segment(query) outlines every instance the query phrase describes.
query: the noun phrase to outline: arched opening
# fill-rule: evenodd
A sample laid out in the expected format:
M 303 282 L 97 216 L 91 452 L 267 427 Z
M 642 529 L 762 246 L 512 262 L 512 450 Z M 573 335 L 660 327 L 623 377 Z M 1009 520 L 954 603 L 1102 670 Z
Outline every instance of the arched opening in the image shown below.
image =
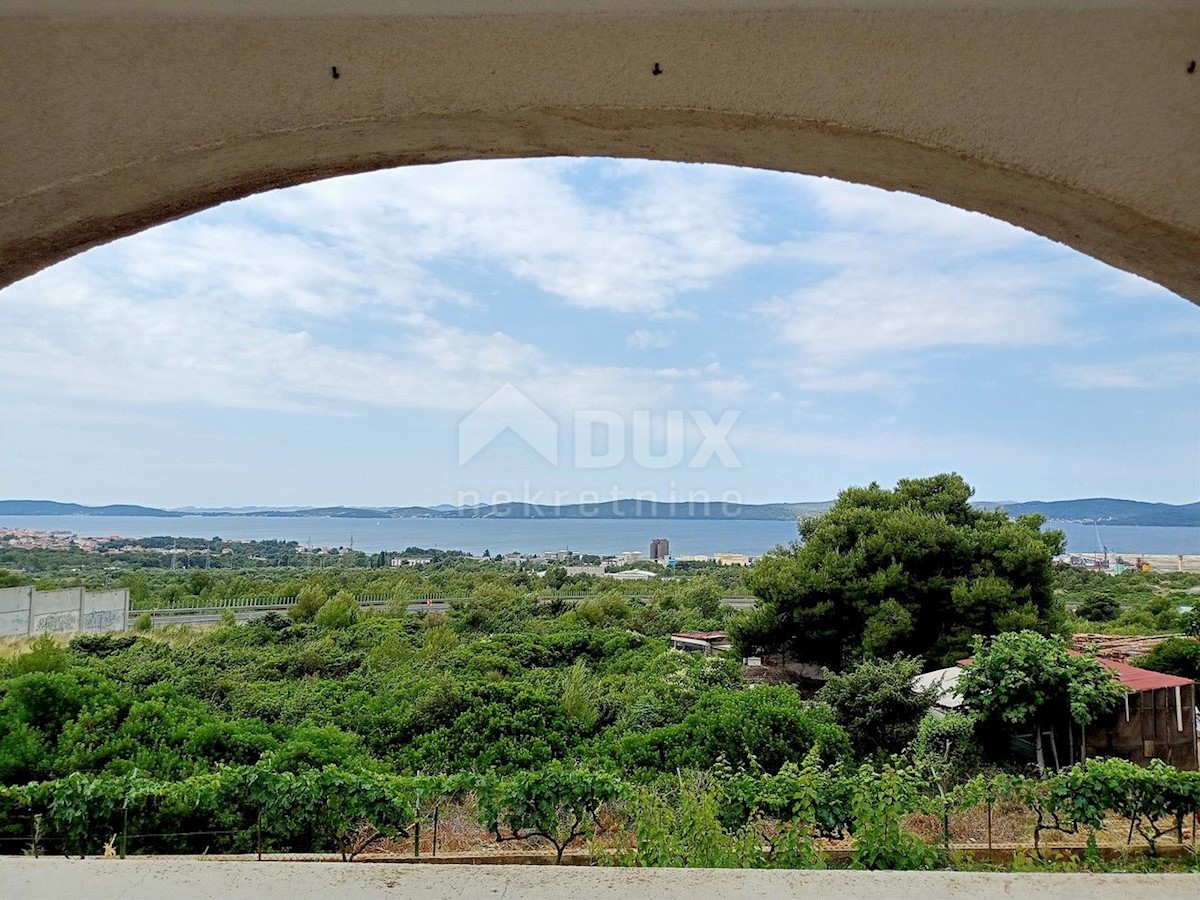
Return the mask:
M 567 446 L 575 470 L 649 476 L 667 500 L 674 470 L 720 469 L 746 500 L 804 499 L 801 462 L 814 457 L 871 474 L 829 475 L 841 485 L 960 465 L 1144 485 L 1192 499 L 1174 474 L 1196 471 L 1194 309 L 1154 303 L 1167 290 L 1200 299 L 1200 174 L 1187 164 L 1197 135 L 1186 42 L 1194 8 L 1076 10 L 1071 3 L 951 10 L 938 2 L 800 3 L 782 9 L 685 0 L 670 14 L 611 0 L 593 12 L 494 5 L 491 16 L 443 15 L 419 2 L 401 16 L 361 1 L 295 12 L 270 0 L 250 14 L 180 3 L 175 16 L 101 8 L 85 15 L 72 0 L 16 6 L 0 66 L 11 92 L 0 110 L 0 368 L 19 387 L 4 418 L 24 424 L 6 445 L 5 466 L 28 483 L 193 492 L 239 483 L 241 502 L 346 503 L 345 490 L 459 506 L 500 498 L 445 493 L 478 479 L 522 500 L 504 480 L 565 454 L 543 425 L 575 413 Z M 751 553 L 713 554 L 695 583 L 668 583 L 669 572 L 568 573 L 580 546 L 549 552 L 533 565 L 437 548 L 363 554 L 376 516 L 321 517 L 339 532 L 314 553 L 302 537 L 272 557 L 207 536 L 180 554 L 173 542 L 148 549 L 158 561 L 155 584 L 133 579 L 161 608 L 219 629 L 199 649 L 107 663 L 115 689 L 87 658 L 141 652 L 134 636 L 42 647 L 26 662 L 37 680 L 104 691 L 108 714 L 71 723 L 41 716 L 36 692 L 2 710 L 29 738 L 4 758 L 13 786 L 66 777 L 99 785 L 85 827 L 76 809 L 55 819 L 48 789 L 14 796 L 85 850 L 89 838 L 128 830 L 152 853 L 222 849 L 357 851 L 363 820 L 377 838 L 426 817 L 468 785 L 509 806 L 480 821 L 499 837 L 529 830 L 527 790 L 551 783 L 555 825 L 594 814 L 618 790 L 592 750 L 617 747 L 619 765 L 688 791 L 682 772 L 764 767 L 766 779 L 807 758 L 805 779 L 844 771 L 876 751 L 908 751 L 929 704 L 912 700 L 908 662 L 884 674 L 904 727 L 882 736 L 870 707 L 855 725 L 857 739 L 832 718 L 835 703 L 862 708 L 852 681 L 826 708 L 785 687 L 748 690 L 745 669 L 674 653 L 720 650 L 732 584 Z M 800 645 L 779 626 L 798 620 L 793 566 L 755 588 L 770 641 L 749 650 L 839 650 L 800 661 L 846 666 L 894 652 L 966 653 L 973 629 L 1055 631 L 1048 551 L 1034 526 L 991 515 L 1003 541 L 966 535 L 952 584 L 899 504 L 897 540 L 843 580 L 866 603 Z M 868 771 L 836 783 L 834 832 L 870 824 L 899 840 L 854 863 L 934 865 L 934 843 L 950 850 L 949 807 L 943 831 L 919 842 L 902 832 L 898 801 L 873 821 L 890 789 Z M 156 793 L 189 817 L 155 823 L 156 803 L 129 810 L 128 748 L 152 744 Z M 408 589 L 459 564 L 479 577 L 466 597 L 416 598 Z M 985 218 L 932 206 L 923 197 L 988 213 L 1164 286 L 1116 273 Z M 1083 722 L 1021 724 L 1070 764 Z M 1183 731 L 1185 700 L 1150 696 L 1148 726 Z M 48 599 L 61 621 L 83 622 L 90 601 L 82 586 Z M 906 768 L 904 814 L 926 808 L 930 769 Z M 1174 590 L 1138 612 L 1153 627 L 1183 621 Z M 590 440 L 592 425 L 626 427 L 615 467 Z M 712 203 L 723 179 L 758 179 L 754 202 Z M 720 833 L 762 863 L 763 842 L 749 820 Z M 896 557 L 932 575 L 937 592 L 873 576 L 897 574 Z M 540 585 L 594 578 L 587 598 L 540 593 Z M 224 581 L 209 571 L 228 548 L 249 574 Z M 725 451 L 757 454 L 752 490 Z M 166 729 L 175 680 L 196 691 Z M 666 603 L 619 582 L 661 577 Z M 947 764 L 950 738 L 931 728 L 925 750 Z M 756 266 L 754 291 L 732 292 L 727 279 Z M 923 435 L 894 427 L 919 411 L 934 428 Z M 952 514 L 980 521 L 951 482 Z M 33 629 L 37 597 L 16 611 L 19 627 Z M 736 164 L 736 172 L 635 160 Z M 978 846 L 983 810 L 958 835 Z M 421 775 L 495 770 L 485 781 Z M 925 521 L 947 525 L 935 489 Z M 270 604 L 233 606 L 262 585 Z M 663 532 L 644 535 L 657 565 Z

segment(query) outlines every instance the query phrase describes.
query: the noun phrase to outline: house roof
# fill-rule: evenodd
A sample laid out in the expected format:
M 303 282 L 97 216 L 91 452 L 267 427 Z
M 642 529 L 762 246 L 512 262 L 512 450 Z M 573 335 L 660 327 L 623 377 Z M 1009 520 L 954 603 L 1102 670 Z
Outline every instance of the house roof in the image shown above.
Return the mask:
M 1138 692 L 1192 685 L 1193 681 L 1187 678 L 1157 672 L 1133 666 L 1121 661 L 1097 656 L 1097 662 L 1106 668 L 1116 673 L 1118 681 L 1131 692 Z
M 680 638 L 705 641 L 721 641 L 727 639 L 727 633 L 724 631 L 712 631 L 708 632 L 683 632 L 671 635 L 674 638 Z
M 957 688 L 958 681 L 962 674 L 963 670 L 961 666 L 953 666 L 921 674 L 915 677 L 912 684 L 914 689 L 919 691 L 935 686 L 939 692 L 936 705 L 947 708 L 957 708 L 963 705 L 963 699 Z
M 1159 689 L 1189 686 L 1195 683 L 1190 679 L 1157 672 L 1137 667 L 1118 660 L 1098 656 L 1094 659 L 1102 666 L 1114 672 L 1119 682 L 1128 692 L 1135 693 Z M 971 657 L 960 661 L 960 665 L 967 666 L 972 662 Z M 1075 650 L 1067 651 L 1076 656 L 1085 655 Z

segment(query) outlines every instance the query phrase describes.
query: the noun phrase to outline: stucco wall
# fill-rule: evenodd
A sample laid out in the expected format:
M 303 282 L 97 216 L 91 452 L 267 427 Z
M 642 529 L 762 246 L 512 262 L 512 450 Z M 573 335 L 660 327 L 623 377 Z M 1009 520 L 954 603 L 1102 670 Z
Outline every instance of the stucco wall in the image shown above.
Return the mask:
M 1186 71 L 1200 52 L 1200 4 L 1192 0 L 962 0 L 781 0 L 777 3 L 695 0 L 651 4 L 637 0 L 410 0 L 398 4 L 373 0 L 89 2 L 82 0 L 14 0 L 0 11 L 0 285 L 92 245 L 248 193 L 347 172 L 468 158 L 553 155 L 605 155 L 730 163 L 825 175 L 913 192 L 1006 219 L 1200 299 L 1200 74 Z

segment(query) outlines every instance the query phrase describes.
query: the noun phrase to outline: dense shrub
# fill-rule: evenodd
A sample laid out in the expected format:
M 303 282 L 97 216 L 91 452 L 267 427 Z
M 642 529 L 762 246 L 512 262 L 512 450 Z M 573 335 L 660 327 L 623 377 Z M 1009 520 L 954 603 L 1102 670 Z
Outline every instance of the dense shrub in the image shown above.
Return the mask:
M 770 773 L 778 772 L 784 763 L 801 759 L 814 747 L 823 759 L 831 761 L 845 757 L 850 752 L 850 740 L 844 729 L 835 722 L 833 712 L 826 704 L 802 701 L 794 688 L 761 686 L 735 693 L 713 690 L 702 696 L 696 707 L 681 723 L 626 736 L 621 751 L 628 766 L 672 771 L 681 768 L 707 769 L 723 758 L 736 767 L 756 766 Z
M 1141 667 L 1200 681 L 1200 640 L 1189 637 L 1175 637 L 1166 640 L 1159 644 L 1148 654 L 1136 660 L 1135 664 Z
M 331 599 L 324 603 L 316 613 L 314 619 L 315 623 L 322 628 L 333 629 L 345 628 L 357 621 L 360 609 L 353 595 L 347 591 L 340 591 Z
M 837 721 L 847 732 L 856 755 L 864 759 L 879 753 L 891 754 L 901 751 L 916 737 L 918 725 L 936 699 L 937 688 L 914 690 L 912 681 L 923 670 L 919 660 L 898 656 L 890 660 L 866 660 L 844 674 L 830 673 L 825 684 L 817 694 L 817 699 L 829 704 Z
M 129 649 L 137 640 L 136 635 L 119 633 L 103 633 L 101 634 L 79 634 L 72 638 L 68 645 L 71 650 L 86 656 L 103 657 Z
M 314 620 L 318 612 L 328 600 L 328 593 L 322 588 L 315 585 L 305 584 L 298 593 L 294 602 L 288 610 L 289 617 L 295 622 L 310 622 Z

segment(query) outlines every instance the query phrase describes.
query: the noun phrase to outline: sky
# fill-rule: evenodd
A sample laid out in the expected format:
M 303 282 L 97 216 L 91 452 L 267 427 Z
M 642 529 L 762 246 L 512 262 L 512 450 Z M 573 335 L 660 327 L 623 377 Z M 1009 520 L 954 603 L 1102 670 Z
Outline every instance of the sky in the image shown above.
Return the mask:
M 554 504 L 633 496 L 770 502 L 829 499 L 846 486 L 957 470 L 989 501 L 1107 496 L 1176 503 L 1200 500 L 1200 309 L 1157 286 L 1013 226 L 918 197 L 823 179 L 718 166 L 598 159 L 551 159 L 453 163 L 368 173 L 256 195 L 91 250 L 0 291 L 0 415 L 7 424 L 0 461 L 0 497 L 177 507 L 455 504 L 513 499 Z

